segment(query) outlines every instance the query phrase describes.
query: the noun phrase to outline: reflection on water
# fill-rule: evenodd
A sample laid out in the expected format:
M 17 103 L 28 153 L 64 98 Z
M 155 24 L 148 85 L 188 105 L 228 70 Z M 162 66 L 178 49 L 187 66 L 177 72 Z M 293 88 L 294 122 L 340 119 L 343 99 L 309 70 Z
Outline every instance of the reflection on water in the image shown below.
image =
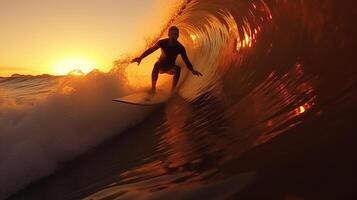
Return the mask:
M 87 199 L 101 199 L 117 197 L 120 198 L 148 198 L 146 199 L 166 198 L 170 195 L 170 199 L 192 198 L 196 198 L 204 196 L 208 199 L 227 197 L 242 189 L 253 180 L 255 176 L 255 172 L 247 172 L 234 175 L 228 179 L 224 179 L 225 175 L 219 171 L 219 167 L 230 161 L 229 156 L 234 152 L 227 152 L 235 148 L 227 148 L 227 145 L 231 145 L 231 140 L 234 136 L 228 134 L 224 111 L 223 107 L 219 108 L 222 103 L 208 93 L 189 103 L 180 97 L 176 98 L 164 107 L 164 123 L 155 127 L 155 134 L 158 138 L 158 142 L 155 147 L 155 152 L 152 152 L 156 158 L 153 161 L 145 163 L 149 158 L 143 159 L 144 164 L 136 168 L 131 169 L 119 175 L 118 182 L 112 183 L 99 192 L 84 198 Z M 177 196 L 172 197 L 171 192 L 183 193 Z M 234 185 L 235 187 L 227 187 L 227 185 Z

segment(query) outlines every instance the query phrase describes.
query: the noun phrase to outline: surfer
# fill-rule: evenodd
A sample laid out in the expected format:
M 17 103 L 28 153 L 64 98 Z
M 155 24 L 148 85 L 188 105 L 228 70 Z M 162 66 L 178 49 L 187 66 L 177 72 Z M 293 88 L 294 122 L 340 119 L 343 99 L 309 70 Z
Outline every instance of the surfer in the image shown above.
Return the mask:
M 199 76 L 203 76 L 200 72 L 194 69 L 190 61 L 187 56 L 186 51 L 183 45 L 177 40 L 179 36 L 179 29 L 175 26 L 171 26 L 168 31 L 168 38 L 160 40 L 153 46 L 145 51 L 141 56 L 135 58 L 130 62 L 137 62 L 139 66 L 142 59 L 149 55 L 161 47 L 161 55 L 158 60 L 155 64 L 152 73 L 152 87 L 151 92 L 154 93 L 156 92 L 156 84 L 158 77 L 159 73 L 165 73 L 175 76 L 173 77 L 172 90 L 173 92 L 179 80 L 181 70 L 180 66 L 176 65 L 175 62 L 178 54 L 180 54 L 187 67 L 193 75 Z

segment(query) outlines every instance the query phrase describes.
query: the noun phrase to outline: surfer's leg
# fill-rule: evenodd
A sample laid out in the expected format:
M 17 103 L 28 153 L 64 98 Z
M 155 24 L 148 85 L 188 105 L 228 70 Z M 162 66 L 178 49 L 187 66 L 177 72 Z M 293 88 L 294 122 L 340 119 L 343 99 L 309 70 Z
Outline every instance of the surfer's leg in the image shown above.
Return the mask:
M 181 69 L 179 66 L 175 65 L 173 71 L 174 76 L 173 79 L 172 87 L 171 91 L 173 92 L 174 91 L 176 87 L 180 77 L 180 73 Z
M 151 92 L 154 93 L 156 92 L 156 85 L 157 81 L 160 68 L 159 64 L 157 63 L 155 63 L 152 73 L 152 88 Z

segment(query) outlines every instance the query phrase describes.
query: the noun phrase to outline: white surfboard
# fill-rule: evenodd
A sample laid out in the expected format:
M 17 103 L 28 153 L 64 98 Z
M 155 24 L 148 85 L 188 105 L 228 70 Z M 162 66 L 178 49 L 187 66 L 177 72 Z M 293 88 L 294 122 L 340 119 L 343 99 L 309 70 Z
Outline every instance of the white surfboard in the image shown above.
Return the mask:
M 160 104 L 165 102 L 169 99 L 171 95 L 167 93 L 161 91 L 157 91 L 157 92 L 153 94 L 148 92 L 140 92 L 132 94 L 114 99 L 113 100 L 113 101 L 130 104 L 139 105 L 155 105 Z

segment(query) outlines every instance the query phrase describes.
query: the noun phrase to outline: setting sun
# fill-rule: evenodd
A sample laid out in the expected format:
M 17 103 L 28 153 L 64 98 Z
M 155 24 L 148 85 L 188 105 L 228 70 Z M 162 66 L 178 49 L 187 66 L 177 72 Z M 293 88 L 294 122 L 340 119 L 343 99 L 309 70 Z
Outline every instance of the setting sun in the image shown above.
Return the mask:
M 7 77 L 14 74 L 35 75 L 47 74 L 56 75 L 65 75 L 74 70 L 81 71 L 85 74 L 95 68 L 103 72 L 108 72 L 113 66 L 113 62 L 123 55 L 129 55 L 134 54 L 145 46 L 146 38 L 150 38 L 156 35 L 167 21 L 173 7 L 173 1 L 153 0 L 131 1 L 127 0 L 113 1 L 87 1 L 83 0 L 71 1 L 47 1 L 31 0 L 25 1 L 13 0 L 11 1 L 1 1 L 0 16 L 2 28 L 0 34 L 0 77 Z
M 73 58 L 75 59 L 66 59 L 61 61 L 56 64 L 55 63 L 54 70 L 53 70 L 56 75 L 66 75 L 71 72 L 76 72 L 76 74 L 80 74 L 81 71 L 84 74 L 86 74 L 93 70 L 95 68 L 95 64 L 93 62 L 83 59 Z

